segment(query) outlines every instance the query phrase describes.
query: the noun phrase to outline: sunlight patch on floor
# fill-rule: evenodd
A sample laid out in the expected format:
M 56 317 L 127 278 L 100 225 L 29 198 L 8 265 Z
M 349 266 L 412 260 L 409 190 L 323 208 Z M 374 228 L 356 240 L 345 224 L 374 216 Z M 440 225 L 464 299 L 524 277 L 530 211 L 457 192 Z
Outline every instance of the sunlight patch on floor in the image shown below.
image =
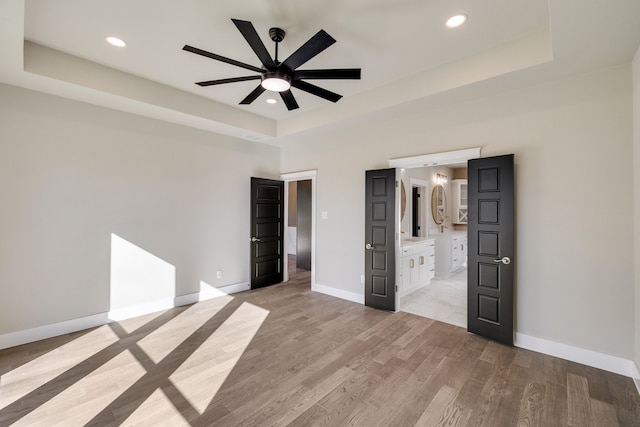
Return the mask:
M 188 426 L 189 424 L 180 413 L 173 405 L 162 390 L 158 389 L 141 404 L 122 424 L 125 426 Z
M 90 421 L 145 374 L 145 370 L 136 359 L 129 350 L 125 350 L 86 376 L 41 405 L 14 424 L 14 426 L 28 426 L 41 425 L 54 426 L 58 425 L 65 426 L 84 425 Z M 97 388 L 103 391 L 99 393 L 92 392 Z M 105 387 L 103 383 L 110 383 L 111 387 Z
M 111 329 L 105 325 L 83 335 L 5 374 L 0 377 L 0 409 L 1 409 L 32 392 L 77 365 L 114 343 L 119 339 Z
M 268 315 L 269 311 L 249 303 L 244 302 L 225 321 L 169 378 L 173 383 L 200 414 L 204 412 L 246 349 Z
M 159 317 L 169 310 L 163 310 L 130 318 L 117 321 L 117 324 L 128 334 L 132 333 L 151 322 L 158 317 Z
M 139 341 L 139 346 L 148 356 L 154 363 L 158 363 L 174 350 L 192 334 L 219 311 L 230 302 L 234 299 L 227 295 L 225 295 L 206 302 L 194 305 L 166 323 L 156 330 Z

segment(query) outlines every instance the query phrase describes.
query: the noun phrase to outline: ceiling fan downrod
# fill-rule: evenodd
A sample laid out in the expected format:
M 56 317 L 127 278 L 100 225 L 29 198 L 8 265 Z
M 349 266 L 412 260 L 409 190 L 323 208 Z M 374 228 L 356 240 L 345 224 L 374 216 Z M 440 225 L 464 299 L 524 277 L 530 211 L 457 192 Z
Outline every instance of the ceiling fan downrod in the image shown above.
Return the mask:
M 281 63 L 278 60 L 278 45 L 284 38 L 286 34 L 284 30 L 280 28 L 276 27 L 274 27 L 269 29 L 269 35 L 271 39 L 271 40 L 275 42 L 275 56 L 274 61 L 277 66 Z

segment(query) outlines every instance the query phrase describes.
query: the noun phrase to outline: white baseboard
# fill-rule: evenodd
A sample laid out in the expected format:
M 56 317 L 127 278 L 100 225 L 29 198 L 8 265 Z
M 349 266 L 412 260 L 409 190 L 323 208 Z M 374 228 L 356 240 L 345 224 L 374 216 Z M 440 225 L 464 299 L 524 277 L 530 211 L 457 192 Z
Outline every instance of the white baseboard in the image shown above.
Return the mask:
M 523 334 L 516 333 L 514 345 L 518 347 L 557 357 L 589 366 L 637 379 L 640 378 L 640 373 L 636 365 L 633 361 L 614 356 L 580 348 Z M 638 381 L 636 380 L 636 385 L 638 388 Z
M 251 289 L 249 283 L 240 283 L 214 288 L 203 288 L 198 292 L 172 298 L 158 300 L 147 303 L 106 312 L 29 329 L 0 335 L 0 350 L 57 336 L 103 325 L 115 321 L 122 320 L 172 308 L 191 304 L 224 295 L 231 294 Z
M 250 282 L 245 282 L 243 283 L 233 284 L 215 288 L 208 286 L 201 286 L 200 292 L 192 295 L 195 295 L 197 297 L 197 301 L 202 301 L 218 297 L 223 295 L 227 295 L 250 290 Z
M 107 312 L 93 315 L 42 326 L 0 335 L 0 349 L 4 349 L 61 335 L 103 325 L 110 322 Z
M 361 304 L 364 304 L 364 295 L 357 293 L 343 290 L 328 286 L 317 284 L 319 283 L 313 283 L 310 290 L 317 292 L 325 294 L 339 298 L 347 300 Z

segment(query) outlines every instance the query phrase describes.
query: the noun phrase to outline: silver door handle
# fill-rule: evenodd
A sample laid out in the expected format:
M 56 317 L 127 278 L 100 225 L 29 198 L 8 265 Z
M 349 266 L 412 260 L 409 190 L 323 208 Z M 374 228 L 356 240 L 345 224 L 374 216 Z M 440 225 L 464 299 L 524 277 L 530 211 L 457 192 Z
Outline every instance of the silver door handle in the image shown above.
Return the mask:
M 506 265 L 507 265 L 511 263 L 511 259 L 510 258 L 505 256 L 506 257 L 504 257 L 500 259 L 494 259 L 493 261 L 497 263 L 502 263 Z
M 252 237 L 251 240 L 251 242 L 260 242 L 260 239 L 255 237 Z
M 365 246 L 365 249 L 370 250 L 374 249 L 374 248 L 371 244 L 367 243 Z

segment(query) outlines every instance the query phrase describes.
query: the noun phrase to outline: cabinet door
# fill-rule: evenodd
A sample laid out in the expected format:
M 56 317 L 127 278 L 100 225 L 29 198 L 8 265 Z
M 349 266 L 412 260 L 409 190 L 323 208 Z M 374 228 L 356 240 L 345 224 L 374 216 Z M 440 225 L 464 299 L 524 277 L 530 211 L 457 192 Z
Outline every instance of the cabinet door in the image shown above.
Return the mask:
M 404 295 L 408 293 L 412 288 L 411 279 L 411 268 L 412 262 L 411 251 L 403 250 L 402 267 L 402 276 L 401 285 L 399 289 L 400 295 Z
M 417 269 L 418 274 L 417 285 L 422 286 L 427 285 L 429 280 L 428 271 L 427 252 L 423 252 L 416 255 L 417 260 L 417 264 L 418 268 Z

